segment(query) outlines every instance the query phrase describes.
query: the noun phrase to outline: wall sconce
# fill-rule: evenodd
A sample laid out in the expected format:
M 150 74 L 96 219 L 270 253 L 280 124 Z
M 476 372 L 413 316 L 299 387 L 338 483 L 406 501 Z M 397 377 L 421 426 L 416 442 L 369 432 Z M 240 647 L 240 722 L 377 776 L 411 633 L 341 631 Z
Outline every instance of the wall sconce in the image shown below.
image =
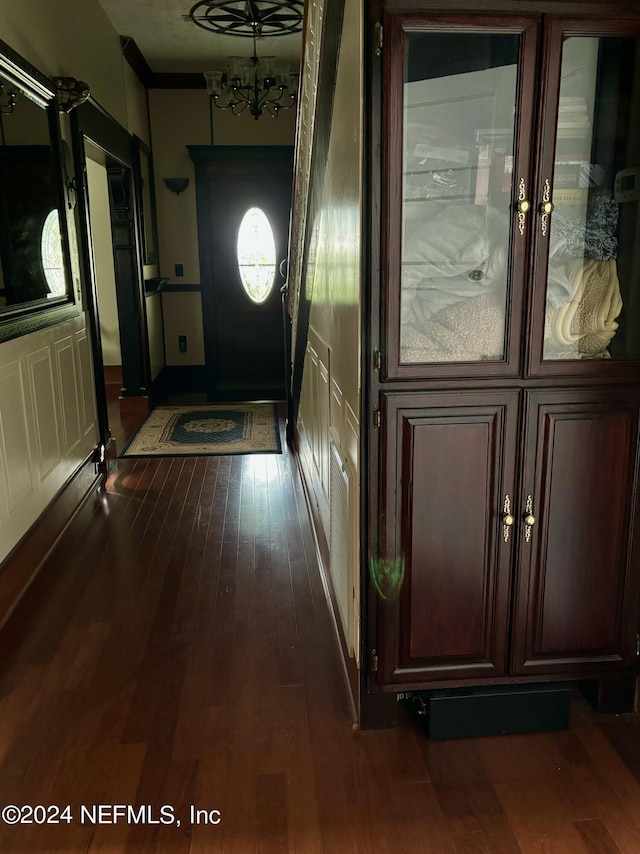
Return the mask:
M 72 77 L 59 77 L 53 79 L 56 95 L 56 102 L 60 111 L 64 113 L 70 113 L 73 109 L 86 101 L 90 95 L 90 90 L 89 86 L 86 82 L 78 80 Z
M 185 190 L 188 186 L 190 182 L 190 178 L 164 178 L 163 181 L 169 190 L 173 192 L 178 195 Z

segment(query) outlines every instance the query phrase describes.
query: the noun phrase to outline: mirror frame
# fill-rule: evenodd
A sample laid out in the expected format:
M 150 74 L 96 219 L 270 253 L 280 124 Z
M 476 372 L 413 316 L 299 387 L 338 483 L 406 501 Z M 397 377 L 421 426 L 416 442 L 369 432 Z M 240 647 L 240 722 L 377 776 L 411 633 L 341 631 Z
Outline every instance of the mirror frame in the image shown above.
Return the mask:
M 64 296 L 27 302 L 0 308 L 0 343 L 63 321 L 78 314 L 72 270 L 67 219 L 68 214 L 65 184 L 71 184 L 67 175 L 63 154 L 59 114 L 56 102 L 56 94 L 53 82 L 0 39 L 0 75 L 13 85 L 38 106 L 46 111 L 55 177 L 57 206 L 59 214 L 63 261 L 67 290 Z
M 152 154 L 148 145 L 138 136 L 134 134 L 135 158 L 134 179 L 135 185 L 136 203 L 142 246 L 142 260 L 145 265 L 153 265 L 158 263 L 158 234 L 154 175 Z M 146 161 L 149 195 L 145 199 L 144 184 L 144 165 Z

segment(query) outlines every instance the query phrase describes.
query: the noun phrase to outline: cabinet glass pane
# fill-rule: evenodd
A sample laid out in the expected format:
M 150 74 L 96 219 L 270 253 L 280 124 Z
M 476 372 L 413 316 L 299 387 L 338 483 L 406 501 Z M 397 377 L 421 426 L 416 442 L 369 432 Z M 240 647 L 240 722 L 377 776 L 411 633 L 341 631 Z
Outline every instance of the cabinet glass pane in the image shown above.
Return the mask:
M 553 210 L 546 221 L 541 216 L 541 229 L 549 228 L 549 251 L 544 342 L 544 359 L 627 359 L 640 357 L 640 58 L 640 38 L 610 37 L 568 37 L 563 44 L 554 169 L 551 187 Z
M 403 200 L 402 212 L 400 358 L 402 363 L 501 361 L 505 353 L 505 314 L 511 218 L 509 214 L 513 183 L 514 125 L 519 35 L 510 34 L 421 32 L 406 34 L 403 109 Z

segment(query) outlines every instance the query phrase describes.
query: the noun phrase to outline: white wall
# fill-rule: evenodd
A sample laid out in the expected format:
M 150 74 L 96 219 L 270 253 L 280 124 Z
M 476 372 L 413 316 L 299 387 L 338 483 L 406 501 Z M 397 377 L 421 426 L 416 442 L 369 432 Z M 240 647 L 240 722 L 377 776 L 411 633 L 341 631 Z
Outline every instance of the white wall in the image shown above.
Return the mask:
M 91 351 L 81 293 L 78 248 L 74 222 L 70 220 L 70 235 L 73 282 L 80 312 L 71 320 L 0 344 L 0 561 L 7 555 L 91 452 L 98 442 Z M 46 75 L 66 74 L 88 82 L 96 99 L 120 122 L 125 123 L 127 118 L 123 65 L 118 37 L 97 0 L 33 0 L 28 3 L 3 3 L 0 8 L 2 39 Z M 63 121 L 63 134 L 69 139 L 69 125 L 66 117 Z
M 359 456 L 360 365 L 361 209 L 362 119 L 361 114 L 361 50 L 362 16 L 360 0 L 347 0 L 337 74 L 329 148 L 321 211 L 315 224 L 306 287 L 311 296 L 310 328 L 304 369 L 298 426 L 301 442 L 301 459 L 330 546 L 344 550 L 346 565 L 341 567 L 332 555 L 329 567 L 343 629 L 351 654 L 357 658 L 359 625 L 359 536 L 358 499 L 360 463 Z M 343 520 L 332 517 L 332 508 L 340 508 L 331 490 L 342 489 L 330 457 L 336 452 L 349 482 L 347 531 L 342 530 Z M 341 543 L 342 536 L 347 536 L 349 543 Z
M 87 158 L 87 176 L 91 225 L 91 236 L 93 247 L 103 361 L 106 366 L 118 366 L 122 364 L 113 252 L 107 173 L 104 166 Z
M 2 39 L 38 69 L 49 76 L 68 75 L 88 82 L 94 98 L 125 127 L 127 119 L 123 65 L 121 54 L 119 36 L 108 19 L 98 0 L 30 0 L 26 2 L 10 2 L 6 0 L 0 4 L 0 30 Z

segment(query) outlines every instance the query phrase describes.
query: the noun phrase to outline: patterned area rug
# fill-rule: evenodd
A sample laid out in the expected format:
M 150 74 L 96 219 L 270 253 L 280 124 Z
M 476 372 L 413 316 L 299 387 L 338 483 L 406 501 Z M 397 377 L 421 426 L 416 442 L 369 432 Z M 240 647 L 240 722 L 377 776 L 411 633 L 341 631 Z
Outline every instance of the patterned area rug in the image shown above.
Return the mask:
M 207 404 L 190 407 L 180 406 L 159 406 L 151 412 L 120 453 L 120 457 L 177 456 L 200 456 L 263 453 L 281 453 L 277 410 L 274 404 Z

